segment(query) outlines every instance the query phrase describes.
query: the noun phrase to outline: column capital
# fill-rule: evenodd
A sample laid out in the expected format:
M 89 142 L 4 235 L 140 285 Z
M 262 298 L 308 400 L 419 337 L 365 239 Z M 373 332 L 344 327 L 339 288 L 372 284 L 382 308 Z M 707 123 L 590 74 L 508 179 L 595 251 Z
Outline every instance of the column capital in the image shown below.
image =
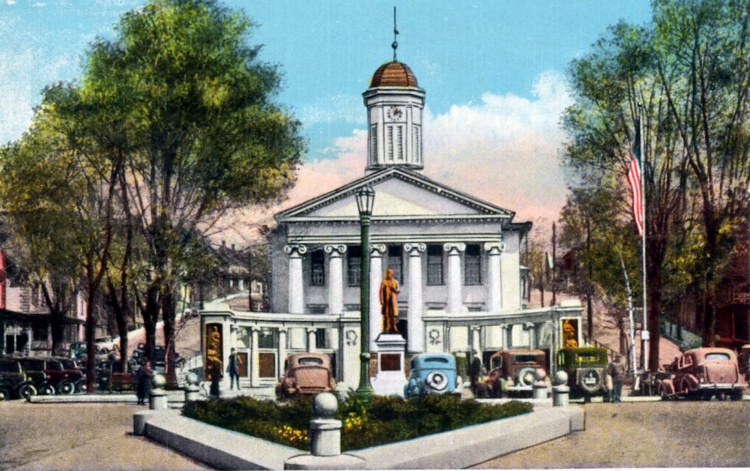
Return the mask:
M 300 244 L 292 244 L 284 246 L 284 252 L 288 254 L 292 257 L 304 255 L 307 251 L 307 246 Z
M 484 250 L 488 252 L 490 256 L 491 255 L 499 255 L 506 250 L 506 243 L 499 241 L 495 241 L 491 242 L 486 242 L 484 245 Z
M 315 327 L 306 327 L 306 331 L 308 334 L 315 333 L 317 332 L 317 328 Z
M 385 254 L 387 249 L 386 245 L 382 244 L 371 244 L 370 247 L 370 251 L 372 256 L 379 257 Z
M 475 331 L 481 331 L 482 327 L 482 326 L 477 325 L 473 325 L 469 327 L 472 332 Z
M 285 326 L 280 326 L 282 327 L 278 327 L 278 333 L 281 334 L 283 333 L 284 334 L 288 333 L 289 329 L 289 327 Z
M 332 256 L 339 256 L 343 255 L 346 251 L 347 250 L 347 246 L 343 244 L 338 244 L 334 245 L 325 245 L 324 248 L 325 252 L 331 255 Z
M 466 250 L 466 244 L 464 243 L 445 243 L 443 246 L 445 252 L 447 252 L 450 254 L 457 254 Z
M 405 251 L 411 254 L 412 252 L 416 252 L 415 256 L 416 254 L 417 256 L 419 252 L 425 252 L 426 250 L 426 244 L 422 243 L 406 243 L 403 247 Z
M 252 333 L 257 333 L 261 331 L 262 330 L 260 326 L 254 325 L 250 327 Z
M 529 330 L 534 328 L 535 326 L 536 325 L 532 322 L 525 322 L 523 325 L 524 329 Z

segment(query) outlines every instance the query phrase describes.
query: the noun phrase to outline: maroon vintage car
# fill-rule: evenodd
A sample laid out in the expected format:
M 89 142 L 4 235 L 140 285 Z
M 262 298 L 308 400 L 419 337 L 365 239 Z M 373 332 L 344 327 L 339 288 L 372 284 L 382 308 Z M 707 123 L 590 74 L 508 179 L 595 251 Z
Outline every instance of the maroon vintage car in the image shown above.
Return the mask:
M 290 355 L 286 358 L 284 368 L 285 372 L 276 388 L 276 396 L 280 399 L 323 392 L 332 391 L 335 387 L 330 358 L 324 353 L 300 353 Z
M 740 400 L 748 384 L 739 369 L 736 352 L 727 348 L 709 347 L 687 350 L 669 366 L 668 372 L 670 377 L 662 380 L 659 386 L 659 391 L 662 399 L 679 398 L 689 398 L 709 400 L 713 397 L 722 398 L 728 397 L 734 400 Z
M 546 369 L 546 355 L 544 351 L 533 349 L 509 349 L 496 352 L 490 358 L 490 370 L 485 380 L 490 395 L 494 397 L 517 395 L 524 395 L 531 396 L 533 392 L 533 384 L 536 378 L 535 373 L 538 368 Z

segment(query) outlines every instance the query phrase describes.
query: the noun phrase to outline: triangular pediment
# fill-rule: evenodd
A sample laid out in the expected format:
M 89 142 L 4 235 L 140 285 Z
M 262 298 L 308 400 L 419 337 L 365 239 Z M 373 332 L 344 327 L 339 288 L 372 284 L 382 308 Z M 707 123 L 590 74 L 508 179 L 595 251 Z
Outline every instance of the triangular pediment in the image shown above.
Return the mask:
M 425 219 L 462 216 L 469 217 L 491 217 L 512 219 L 514 213 L 498 207 L 474 197 L 464 194 L 431 180 L 416 172 L 398 168 L 390 168 L 369 175 L 363 178 L 277 214 L 278 221 L 305 219 L 355 220 L 359 218 L 356 200 L 356 191 L 365 186 L 369 186 L 376 192 L 373 219 Z

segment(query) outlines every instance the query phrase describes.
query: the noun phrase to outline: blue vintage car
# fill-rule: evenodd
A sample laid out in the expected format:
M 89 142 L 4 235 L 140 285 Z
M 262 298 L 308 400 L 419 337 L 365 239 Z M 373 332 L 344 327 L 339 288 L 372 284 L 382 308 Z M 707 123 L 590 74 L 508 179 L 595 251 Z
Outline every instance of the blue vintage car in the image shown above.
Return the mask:
M 404 388 L 404 396 L 407 398 L 420 395 L 454 393 L 458 387 L 458 381 L 455 358 L 451 354 L 443 353 L 425 353 L 415 355 L 411 360 L 411 369 L 410 378 L 407 384 Z

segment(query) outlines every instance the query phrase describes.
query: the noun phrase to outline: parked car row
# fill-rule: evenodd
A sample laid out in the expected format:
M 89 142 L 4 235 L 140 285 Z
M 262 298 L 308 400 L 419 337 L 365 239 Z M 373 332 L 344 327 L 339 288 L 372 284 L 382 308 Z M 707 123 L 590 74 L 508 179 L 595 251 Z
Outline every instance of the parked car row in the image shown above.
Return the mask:
M 37 394 L 47 395 L 60 394 L 69 394 L 82 391 L 85 385 L 85 375 L 80 366 L 72 359 L 49 357 L 1 357 L 0 362 L 0 400 L 15 398 L 25 398 Z

